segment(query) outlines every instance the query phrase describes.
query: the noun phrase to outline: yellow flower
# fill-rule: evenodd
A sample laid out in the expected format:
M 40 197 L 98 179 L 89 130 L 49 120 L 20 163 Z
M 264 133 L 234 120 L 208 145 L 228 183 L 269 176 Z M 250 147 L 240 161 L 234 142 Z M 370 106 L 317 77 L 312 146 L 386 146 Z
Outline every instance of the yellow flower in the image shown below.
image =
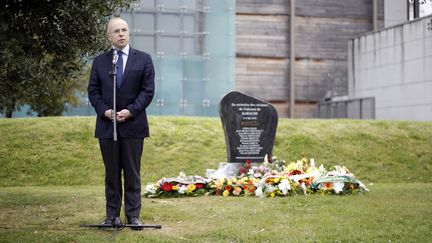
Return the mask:
M 281 178 L 274 178 L 274 183 L 279 183 Z
M 172 190 L 178 190 L 179 187 L 176 185 L 175 184 L 172 188 Z
M 196 185 L 194 184 L 189 184 L 187 187 L 188 191 L 192 192 L 193 191 L 196 189 Z
M 222 183 L 219 179 L 218 181 L 215 181 L 215 185 L 217 189 L 222 189 L 223 185 L 223 181 Z
M 229 179 L 227 182 L 227 185 L 231 186 L 232 184 L 232 183 Z
M 286 172 L 289 172 L 294 170 L 295 168 L 296 170 L 296 164 L 294 163 L 290 163 L 286 168 Z
M 225 197 L 229 196 L 229 191 L 225 190 L 223 193 L 224 198 Z
M 274 198 L 275 196 L 275 192 L 272 192 L 270 195 L 270 197 Z

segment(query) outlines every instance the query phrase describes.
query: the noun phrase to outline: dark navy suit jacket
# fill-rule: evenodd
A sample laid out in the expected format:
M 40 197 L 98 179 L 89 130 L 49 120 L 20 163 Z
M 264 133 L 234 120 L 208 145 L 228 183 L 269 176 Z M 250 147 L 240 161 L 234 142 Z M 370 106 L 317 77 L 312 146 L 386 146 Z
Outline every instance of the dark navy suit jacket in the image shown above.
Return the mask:
M 122 123 L 118 123 L 118 136 L 128 138 L 143 138 L 149 136 L 149 130 L 146 109 L 151 103 L 154 93 L 154 69 L 151 56 L 144 52 L 134 49 L 130 47 L 129 53 L 124 72 L 122 86 L 117 89 L 116 110 L 128 109 L 133 116 Z M 105 111 L 113 108 L 113 83 L 111 74 L 113 55 L 112 50 L 96 57 L 93 62 L 88 88 L 88 93 L 89 99 L 97 114 L 95 137 L 103 139 L 113 138 L 113 125 L 112 121 L 104 116 Z

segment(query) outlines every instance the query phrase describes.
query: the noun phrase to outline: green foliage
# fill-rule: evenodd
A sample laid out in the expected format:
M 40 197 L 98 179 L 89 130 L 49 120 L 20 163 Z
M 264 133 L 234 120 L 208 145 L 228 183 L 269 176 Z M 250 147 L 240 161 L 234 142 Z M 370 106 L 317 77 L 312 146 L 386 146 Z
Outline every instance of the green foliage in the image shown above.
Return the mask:
M 82 79 L 83 68 L 88 58 L 107 48 L 108 44 L 105 38 L 105 23 L 108 17 L 121 7 L 128 7 L 132 0 L 122 0 L 100 1 L 96 0 L 86 1 L 63 0 L 55 1 L 23 1 L 5 0 L 0 5 L 0 111 L 7 117 L 11 117 L 13 111 L 21 105 L 26 104 L 30 105 L 30 111 L 35 111 L 40 116 L 59 115 L 67 108 L 66 104 L 77 105 L 76 93 L 84 90 L 86 81 Z
M 340 120 L 300 120 L 280 119 L 277 131 L 273 154 L 279 158 L 291 162 L 306 156 L 315 159 L 316 165 L 324 164 L 326 167 L 338 164 L 346 166 L 363 182 L 432 182 L 432 122 L 368 121 Z M 47 118 L 0 119 L 0 182 L 0 186 L 57 185 L 103 185 L 103 166 L 97 139 L 93 138 L 95 122 L 95 117 L 51 117 Z M 225 141 L 220 119 L 216 118 L 174 117 L 151 116 L 149 120 L 151 133 L 151 137 L 145 140 L 142 165 L 142 180 L 144 185 L 150 182 L 155 182 L 163 177 L 177 177 L 182 170 L 186 175 L 205 175 L 205 169 L 217 169 L 219 162 L 226 161 Z

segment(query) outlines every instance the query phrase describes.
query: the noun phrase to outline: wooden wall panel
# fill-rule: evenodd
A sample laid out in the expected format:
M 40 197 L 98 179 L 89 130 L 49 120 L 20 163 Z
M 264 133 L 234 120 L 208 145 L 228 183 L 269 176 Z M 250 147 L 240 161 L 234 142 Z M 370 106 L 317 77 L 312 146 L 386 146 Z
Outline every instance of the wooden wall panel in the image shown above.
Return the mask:
M 372 0 L 296 0 L 296 61 L 295 65 L 296 101 L 304 105 L 296 107 L 295 114 L 305 117 L 316 115 L 312 104 L 320 101 L 330 94 L 337 95 L 345 94 L 347 90 L 347 53 L 349 40 L 368 31 L 372 30 Z M 280 110 L 284 111 L 288 108 L 289 94 L 289 70 L 290 50 L 289 42 L 290 0 L 237 0 L 236 5 L 236 89 L 265 100 L 276 101 Z M 383 0 L 378 0 L 378 26 L 383 27 Z
M 253 58 L 242 58 L 238 57 L 236 60 L 236 89 L 261 99 L 268 100 L 285 100 L 288 95 L 288 89 L 287 78 L 289 75 L 289 61 L 284 59 L 275 59 Z
M 347 19 L 337 18 L 325 18 L 296 17 L 296 57 L 316 59 L 340 59 L 347 60 L 348 41 L 360 33 L 364 33 L 371 29 L 371 25 L 368 21 L 364 20 L 348 21 Z
M 289 0 L 236 0 L 236 14 L 245 14 L 258 15 L 262 14 L 279 15 L 286 15 L 289 11 Z
M 237 56 L 246 57 L 288 57 L 288 27 L 287 29 L 288 21 L 288 16 L 271 16 L 273 15 L 266 16 L 258 15 L 260 16 L 248 15 L 236 15 L 236 48 Z
M 326 59 L 321 61 L 304 59 L 305 60 L 297 60 L 295 65 L 296 81 L 296 100 L 301 101 L 317 102 L 331 95 L 335 96 L 340 95 L 345 95 L 347 88 L 347 64 L 345 60 L 330 60 Z
M 372 25 L 372 4 L 373 0 L 296 0 L 296 16 L 314 17 L 323 18 L 341 18 L 355 20 L 368 20 Z M 378 0 L 377 5 L 378 10 L 377 15 L 379 22 L 379 28 L 384 27 L 384 0 Z

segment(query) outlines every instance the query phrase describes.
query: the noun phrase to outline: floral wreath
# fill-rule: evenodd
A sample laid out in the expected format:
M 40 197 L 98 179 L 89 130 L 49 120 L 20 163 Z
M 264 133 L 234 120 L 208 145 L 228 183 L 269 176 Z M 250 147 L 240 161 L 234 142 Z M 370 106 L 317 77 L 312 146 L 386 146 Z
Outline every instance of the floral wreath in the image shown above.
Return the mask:
M 274 157 L 270 159 L 266 155 L 263 163 L 259 165 L 253 165 L 250 161 L 246 161 L 244 165 L 240 168 L 236 176 L 217 178 L 197 176 L 186 176 L 182 171 L 177 178 L 163 178 L 155 183 L 151 183 L 146 186 L 144 193 L 145 197 L 171 197 L 194 196 L 206 195 L 229 196 L 282 197 L 297 195 L 320 194 L 332 194 L 341 195 L 362 193 L 368 190 L 363 183 L 359 180 L 344 166 L 334 165 L 328 170 L 322 165 L 316 168 L 314 159 L 310 159 L 304 158 L 293 162 L 287 163 Z

